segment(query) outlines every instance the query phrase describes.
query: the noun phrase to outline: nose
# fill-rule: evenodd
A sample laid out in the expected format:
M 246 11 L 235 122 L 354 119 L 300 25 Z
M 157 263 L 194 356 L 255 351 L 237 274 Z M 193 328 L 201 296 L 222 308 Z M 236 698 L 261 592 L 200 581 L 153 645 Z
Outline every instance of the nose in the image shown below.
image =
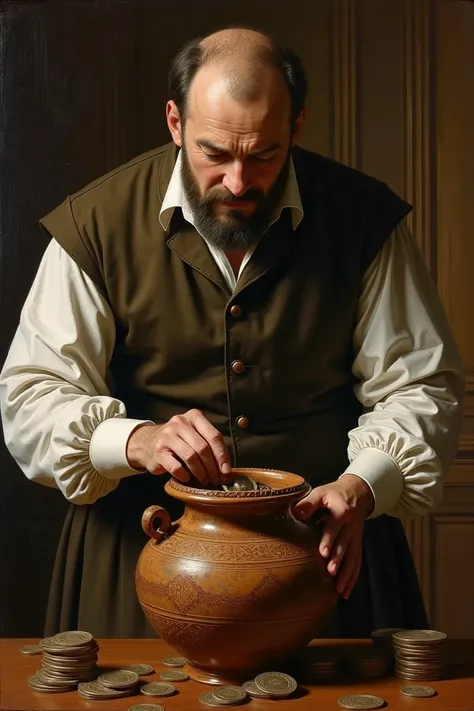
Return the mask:
M 249 186 L 249 181 L 246 170 L 243 163 L 235 160 L 227 169 L 222 181 L 222 183 L 234 196 L 239 197 L 245 194 Z

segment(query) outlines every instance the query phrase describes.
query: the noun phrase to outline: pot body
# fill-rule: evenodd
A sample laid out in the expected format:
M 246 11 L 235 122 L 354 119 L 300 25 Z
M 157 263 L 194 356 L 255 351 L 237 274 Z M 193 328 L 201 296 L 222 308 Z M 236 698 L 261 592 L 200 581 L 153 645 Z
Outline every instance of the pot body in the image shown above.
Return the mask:
M 300 477 L 290 473 L 251 469 L 234 469 L 235 473 L 246 474 L 273 488 L 254 492 L 230 492 L 196 489 L 171 480 L 166 485 L 167 492 L 185 502 L 185 512 L 179 520 L 172 524 L 166 511 L 158 506 L 149 506 L 142 518 L 143 528 L 151 537 L 139 557 L 136 572 L 136 590 L 141 607 L 156 632 L 187 660 L 187 671 L 192 678 L 204 682 L 220 684 L 247 680 L 259 671 L 292 655 L 319 633 L 334 608 L 337 598 L 333 579 L 326 570 L 327 562 L 319 555 L 320 529 L 297 521 L 291 513 L 291 506 L 309 492 L 310 486 Z

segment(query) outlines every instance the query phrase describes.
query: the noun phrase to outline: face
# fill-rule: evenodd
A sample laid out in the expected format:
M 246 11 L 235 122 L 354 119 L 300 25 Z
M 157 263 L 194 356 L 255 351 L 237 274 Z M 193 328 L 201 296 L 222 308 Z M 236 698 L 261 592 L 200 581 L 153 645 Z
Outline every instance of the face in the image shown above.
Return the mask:
M 182 125 L 177 109 L 173 102 L 168 103 L 168 123 L 173 139 L 182 149 L 182 181 L 199 231 L 216 245 L 225 249 L 246 249 L 267 230 L 272 214 L 285 188 L 290 162 L 290 153 L 296 139 L 297 131 L 292 135 L 290 129 L 290 99 L 282 78 L 277 73 L 268 76 L 268 83 L 257 100 L 244 103 L 234 101 L 229 95 L 224 78 L 216 67 L 204 67 L 195 78 L 190 91 L 186 124 Z

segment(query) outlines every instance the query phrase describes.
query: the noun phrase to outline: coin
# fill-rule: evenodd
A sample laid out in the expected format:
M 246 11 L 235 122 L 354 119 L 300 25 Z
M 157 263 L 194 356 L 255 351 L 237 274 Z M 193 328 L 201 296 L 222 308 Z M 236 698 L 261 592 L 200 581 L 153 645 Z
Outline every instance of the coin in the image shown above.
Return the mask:
M 410 642 L 411 644 L 422 643 L 429 643 L 440 642 L 446 639 L 448 637 L 445 633 L 434 630 L 405 630 L 401 632 L 394 633 L 393 638 L 395 641 L 406 642 Z
M 117 690 L 106 687 L 96 680 L 89 682 L 83 682 L 78 685 L 78 693 L 83 698 L 92 700 L 107 699 L 123 698 L 130 695 L 130 690 Z
M 186 661 L 184 657 L 168 657 L 163 660 L 163 664 L 164 664 L 168 666 L 178 667 L 182 667 L 185 665 Z
M 176 689 L 172 684 L 166 683 L 153 682 L 144 685 L 140 689 L 141 693 L 147 696 L 162 697 L 169 696 L 175 693 Z
M 204 693 L 199 696 L 199 701 L 203 704 L 208 706 L 217 707 L 222 706 L 227 704 L 220 702 L 215 698 L 213 693 L 211 692 L 206 692 L 208 693 Z
M 267 693 L 260 690 L 255 683 L 253 679 L 249 681 L 244 683 L 243 688 L 249 696 L 257 698 L 271 698 L 271 695 Z
M 177 670 L 171 670 L 160 673 L 160 678 L 167 681 L 173 681 L 177 682 L 181 681 L 185 681 L 189 679 L 188 675 L 181 671 L 176 669 Z
M 64 686 L 52 686 L 47 684 L 39 678 L 34 674 L 28 678 L 28 685 L 37 691 L 51 693 L 66 693 L 64 692 L 75 690 L 76 685 Z
M 338 703 L 341 707 L 351 709 L 360 709 L 369 710 L 381 708 L 386 703 L 383 699 L 379 697 L 371 695 L 362 694 L 360 695 L 350 695 L 338 698 Z
M 232 705 L 233 704 L 237 704 L 243 701 L 247 696 L 247 694 L 244 688 L 240 686 L 235 686 L 225 685 L 220 687 L 219 687 L 212 692 L 216 700 L 224 702 L 226 704 Z
M 152 666 L 145 664 L 134 664 L 123 667 L 122 666 L 122 670 L 134 672 L 140 676 L 149 675 L 154 673 L 154 670 Z
M 82 646 L 92 641 L 94 637 L 90 633 L 82 631 L 69 631 L 67 632 L 59 633 L 50 638 L 51 643 L 61 646 L 71 647 Z
M 32 645 L 27 645 L 20 647 L 20 652 L 24 654 L 31 655 L 35 655 L 44 653 L 42 647 L 38 644 L 34 644 Z
M 129 688 L 138 682 L 139 676 L 134 672 L 122 670 L 107 672 L 99 675 L 98 680 L 104 687 L 115 689 L 120 689 Z
M 130 707 L 129 707 L 128 711 L 165 711 L 164 707 L 160 705 L 150 704 L 145 703 L 143 704 L 136 704 Z
M 278 672 L 266 672 L 258 675 L 255 679 L 256 686 L 261 690 L 272 696 L 276 696 L 281 697 L 288 696 L 294 692 L 297 688 L 297 683 L 294 678 L 286 674 Z
M 407 696 L 421 698 L 430 697 L 436 694 L 436 691 L 432 687 L 426 686 L 408 686 L 400 689 L 401 693 Z
M 250 491 L 258 489 L 258 485 L 256 481 L 250 477 L 243 475 L 238 475 L 228 484 L 223 484 L 222 487 L 224 490 L 229 492 L 234 491 Z

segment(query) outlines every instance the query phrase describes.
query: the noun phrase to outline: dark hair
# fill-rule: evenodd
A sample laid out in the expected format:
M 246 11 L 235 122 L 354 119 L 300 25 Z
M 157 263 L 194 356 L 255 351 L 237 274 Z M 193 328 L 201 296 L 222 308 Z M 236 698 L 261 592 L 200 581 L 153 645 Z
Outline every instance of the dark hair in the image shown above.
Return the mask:
M 202 42 L 207 37 L 198 37 L 188 42 L 179 49 L 172 62 L 169 74 L 168 85 L 170 97 L 175 103 L 184 122 L 186 118 L 187 100 L 189 90 L 192 82 L 199 69 L 206 64 L 219 56 L 219 50 L 215 51 L 203 47 Z M 269 45 L 269 51 L 265 53 L 265 62 L 277 69 L 282 74 L 289 92 L 291 101 L 291 119 L 292 127 L 304 106 L 308 88 L 306 74 L 301 61 L 297 54 L 288 48 L 282 46 L 271 37 L 252 27 L 239 25 L 231 25 L 220 29 L 249 29 L 260 32 L 267 40 Z

